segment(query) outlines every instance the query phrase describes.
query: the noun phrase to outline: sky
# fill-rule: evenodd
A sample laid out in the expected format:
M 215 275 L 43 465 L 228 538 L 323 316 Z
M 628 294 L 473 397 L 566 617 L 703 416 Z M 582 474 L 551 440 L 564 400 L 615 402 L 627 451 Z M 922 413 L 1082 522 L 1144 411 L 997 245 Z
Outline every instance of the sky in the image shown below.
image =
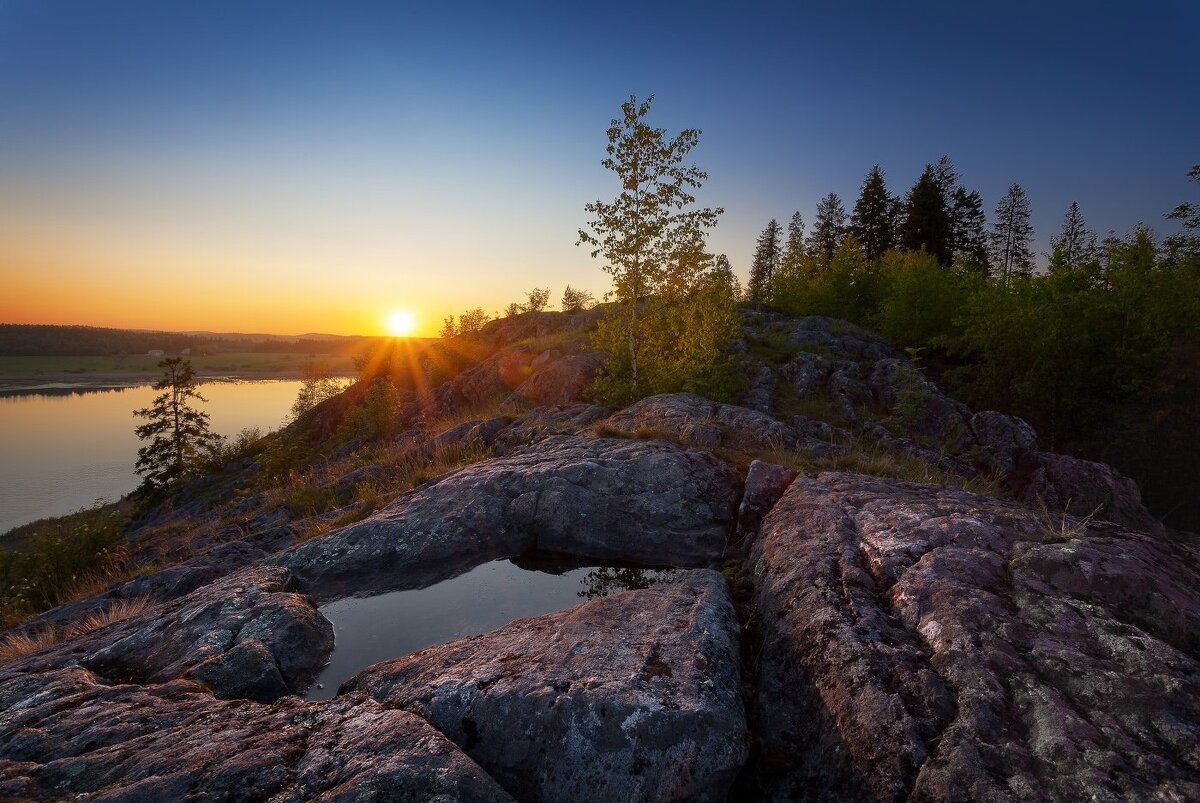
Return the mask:
M 420 334 L 436 334 L 443 317 L 477 306 L 496 312 L 532 287 L 549 287 L 555 300 L 567 284 L 601 295 L 610 287 L 600 263 L 575 244 L 587 201 L 615 196 L 620 187 L 602 167 L 606 125 L 629 95 L 655 95 L 650 121 L 672 133 L 689 126 L 703 130 L 693 160 L 710 174 L 698 200 L 726 210 L 709 243 L 745 277 L 756 236 L 771 217 L 785 222 L 796 209 L 810 221 L 818 198 L 834 190 L 850 209 L 869 166 L 881 163 L 893 192 L 905 193 L 925 164 L 947 153 L 990 212 L 1010 184 L 1018 181 L 1030 195 L 1040 251 L 1074 199 L 1093 229 L 1123 233 L 1142 220 L 1162 234 L 1173 230 L 1161 214 L 1199 193 L 1184 175 L 1200 158 L 1200 75 L 1193 37 L 1200 21 L 1199 3 L 826 3 L 324 2 L 301 0 L 0 0 L 0 322 L 57 323 L 176 330 L 378 334 L 394 310 L 412 311 Z

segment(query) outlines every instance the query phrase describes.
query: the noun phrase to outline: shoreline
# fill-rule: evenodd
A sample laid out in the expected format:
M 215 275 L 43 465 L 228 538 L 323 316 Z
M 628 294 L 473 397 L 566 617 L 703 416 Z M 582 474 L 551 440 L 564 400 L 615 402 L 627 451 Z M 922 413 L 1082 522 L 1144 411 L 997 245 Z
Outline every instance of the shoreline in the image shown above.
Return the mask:
M 49 372 L 0 374 L 0 395 L 66 390 L 113 389 L 133 387 L 152 384 L 162 376 L 158 371 L 53 371 Z M 302 367 L 284 369 L 257 371 L 196 371 L 196 378 L 200 383 L 277 380 L 300 380 L 304 378 Z M 352 371 L 332 371 L 329 376 L 340 379 L 353 379 L 357 374 Z

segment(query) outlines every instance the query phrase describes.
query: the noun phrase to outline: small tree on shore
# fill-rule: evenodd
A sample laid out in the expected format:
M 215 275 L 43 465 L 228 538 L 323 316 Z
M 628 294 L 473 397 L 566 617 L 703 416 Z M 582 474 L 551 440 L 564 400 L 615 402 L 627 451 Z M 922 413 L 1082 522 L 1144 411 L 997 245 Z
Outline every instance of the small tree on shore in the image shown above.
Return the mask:
M 158 362 L 158 367 L 163 369 L 163 376 L 152 388 L 163 392 L 154 399 L 150 407 L 134 411 L 134 415 L 147 419 L 147 423 L 137 426 L 135 432 L 140 439 L 150 442 L 139 450 L 135 470 L 143 476 L 142 490 L 151 494 L 162 492 L 183 480 L 198 461 L 220 443 L 220 437 L 210 431 L 208 414 L 192 406 L 192 402 L 207 402 L 196 388 L 195 374 L 190 362 L 179 357 L 171 357 Z

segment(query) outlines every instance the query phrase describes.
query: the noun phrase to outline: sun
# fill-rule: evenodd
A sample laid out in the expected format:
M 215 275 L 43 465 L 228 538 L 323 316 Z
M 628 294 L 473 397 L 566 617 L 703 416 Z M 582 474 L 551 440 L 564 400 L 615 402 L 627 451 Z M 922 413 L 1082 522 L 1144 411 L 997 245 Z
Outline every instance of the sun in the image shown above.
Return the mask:
M 390 334 L 394 336 L 401 337 L 410 335 L 413 331 L 415 327 L 415 317 L 410 313 L 403 310 L 396 310 L 389 314 L 386 321 L 387 329 Z

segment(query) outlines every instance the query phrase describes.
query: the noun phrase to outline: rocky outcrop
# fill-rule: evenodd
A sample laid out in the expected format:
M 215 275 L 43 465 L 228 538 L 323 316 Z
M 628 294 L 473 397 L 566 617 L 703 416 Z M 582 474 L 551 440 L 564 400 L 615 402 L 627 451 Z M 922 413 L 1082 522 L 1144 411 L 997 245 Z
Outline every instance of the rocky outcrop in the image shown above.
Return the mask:
M 539 355 L 531 365 L 534 373 L 512 392 L 505 402 L 509 404 L 560 405 L 585 401 L 592 385 L 603 364 L 604 356 L 601 352 L 586 352 L 546 359 L 540 366 L 537 361 L 547 354 Z
M 275 560 L 295 573 L 309 592 L 324 600 L 352 593 L 419 587 L 491 559 L 516 556 L 533 548 L 607 560 L 622 560 L 648 565 L 703 566 L 721 555 L 733 517 L 739 484 L 735 470 L 706 452 L 685 450 L 663 442 L 550 435 L 507 456 L 477 463 L 407 494 L 364 521 L 327 534 L 277 556 Z
M 793 428 L 764 413 L 744 407 L 714 402 L 695 394 L 687 393 L 653 395 L 641 400 L 611 416 L 605 423 L 610 427 L 629 432 L 661 433 L 690 444 L 709 448 L 724 446 L 758 449 L 780 448 L 802 450 L 818 456 L 826 456 L 834 451 L 832 444 L 806 434 L 800 434 Z
M 450 414 L 460 410 L 503 399 L 528 379 L 532 372 L 531 363 L 538 353 L 530 349 L 517 346 L 498 352 L 438 386 L 432 393 L 432 412 L 434 416 Z
M 111 684 L 78 666 L 39 674 L 0 678 L 0 798 L 7 800 L 88 800 L 127 801 L 210 800 L 333 801 L 391 800 L 507 802 L 512 799 L 471 760 L 423 720 L 408 712 L 386 709 L 360 693 L 321 703 L 306 703 L 292 696 L 273 705 L 216 700 L 199 683 L 180 681 L 144 686 Z
M 423 650 L 407 657 L 374 666 L 346 683 L 341 691 L 365 690 L 383 703 L 417 712 L 454 741 L 515 797 L 525 801 L 613 800 L 646 801 L 722 801 L 745 757 L 745 725 L 738 683 L 738 625 L 723 577 L 709 570 L 686 574 L 680 582 L 605 597 L 562 612 L 521 620 L 494 632 Z
M 1143 505 L 1140 493 L 1135 483 L 1108 465 L 1059 454 L 1041 452 L 1035 456 L 1036 467 L 1028 478 L 1020 478 L 1015 483 L 1022 500 L 1031 506 L 1066 511 L 1078 516 L 1096 517 L 1144 531 L 1162 533 L 1164 528 Z
M 1200 645 L 1200 576 L 1197 551 L 1110 525 L 1094 525 L 1068 518 L 1055 521 L 1017 505 L 948 488 L 840 474 L 823 474 L 816 480 L 797 478 L 765 520 L 752 552 L 755 601 L 764 628 L 751 719 L 762 745 L 759 775 L 767 799 L 893 800 L 1194 799 L 1200 794 Z
M 267 701 L 304 690 L 319 672 L 333 646 L 333 628 L 306 597 L 289 590 L 291 575 L 281 568 L 251 568 L 201 587 L 186 596 L 150 607 L 138 615 L 66 639 L 53 647 L 0 668 L 0 679 L 28 672 L 38 672 L 78 664 L 113 682 L 159 683 L 190 675 L 204 681 L 218 697 L 244 697 Z
M 595 422 L 607 417 L 613 412 L 612 408 L 584 403 L 536 408 L 518 417 L 496 435 L 494 442 L 497 453 L 506 454 L 520 447 L 551 434 L 579 434 Z
M 831 353 L 843 359 L 857 361 L 873 361 L 897 356 L 887 340 L 856 325 L 846 321 L 822 316 L 808 316 L 794 322 L 785 318 L 787 341 L 813 353 Z
M 543 311 L 522 313 L 493 320 L 485 323 L 476 338 L 500 347 L 524 340 L 544 337 L 563 332 L 577 331 L 581 333 L 594 326 L 603 313 L 603 308 L 595 307 L 591 309 L 574 312 Z

